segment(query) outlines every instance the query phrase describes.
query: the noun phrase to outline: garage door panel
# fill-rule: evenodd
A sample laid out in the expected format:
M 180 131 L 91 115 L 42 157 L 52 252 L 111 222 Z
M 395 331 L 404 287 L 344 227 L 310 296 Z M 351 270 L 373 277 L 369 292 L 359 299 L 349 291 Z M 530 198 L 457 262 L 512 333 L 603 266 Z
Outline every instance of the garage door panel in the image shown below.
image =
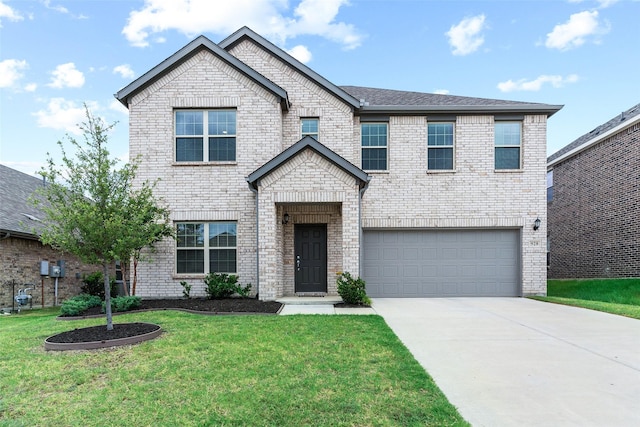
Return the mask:
M 367 283 L 367 293 L 373 297 L 497 296 L 516 296 L 520 294 L 519 235 L 518 230 L 366 230 L 364 234 L 364 278 Z

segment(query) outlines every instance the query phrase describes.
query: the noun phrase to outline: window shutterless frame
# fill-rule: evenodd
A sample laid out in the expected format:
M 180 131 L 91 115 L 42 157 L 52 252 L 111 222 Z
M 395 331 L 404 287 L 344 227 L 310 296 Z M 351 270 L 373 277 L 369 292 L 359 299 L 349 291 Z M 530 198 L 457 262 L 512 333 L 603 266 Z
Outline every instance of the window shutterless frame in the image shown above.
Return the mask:
M 380 170 L 384 171 L 388 170 L 388 123 L 361 123 L 361 145 L 362 169 L 366 171 L 373 171 Z
M 319 141 L 319 118 L 301 118 L 301 137 L 310 136 Z
M 175 110 L 174 114 L 175 158 L 175 162 L 201 162 L 205 161 L 212 162 L 236 161 L 236 110 L 228 109 L 221 110 Z
M 176 274 L 204 274 L 212 272 L 237 274 L 237 223 L 233 221 L 219 221 L 210 223 L 182 222 L 176 224 L 177 237 L 176 242 Z
M 494 123 L 494 161 L 496 170 L 518 170 L 522 168 L 522 122 L 499 121 Z
M 451 122 L 433 122 L 428 124 L 427 135 L 427 169 L 430 171 L 436 171 L 440 170 L 449 171 L 453 171 L 455 166 L 455 124 Z

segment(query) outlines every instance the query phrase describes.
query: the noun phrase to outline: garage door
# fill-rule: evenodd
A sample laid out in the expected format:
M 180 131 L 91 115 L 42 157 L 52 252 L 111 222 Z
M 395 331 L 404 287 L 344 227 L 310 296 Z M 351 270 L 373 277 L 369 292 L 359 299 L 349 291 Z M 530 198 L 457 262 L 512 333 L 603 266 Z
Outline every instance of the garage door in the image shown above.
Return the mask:
M 519 230 L 368 230 L 364 232 L 364 278 L 366 282 L 367 294 L 372 297 L 442 297 L 465 296 L 520 296 L 520 265 Z

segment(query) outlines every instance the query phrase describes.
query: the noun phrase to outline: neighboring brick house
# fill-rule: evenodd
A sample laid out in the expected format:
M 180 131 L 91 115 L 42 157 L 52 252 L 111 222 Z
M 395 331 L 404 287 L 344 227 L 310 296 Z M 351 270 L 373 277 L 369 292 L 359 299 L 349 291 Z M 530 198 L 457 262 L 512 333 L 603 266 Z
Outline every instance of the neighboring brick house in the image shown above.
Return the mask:
M 33 307 L 51 306 L 55 304 L 56 296 L 55 278 L 40 274 L 42 261 L 47 261 L 50 266 L 57 266 L 59 261 L 64 261 L 64 277 L 58 278 L 57 295 L 58 303 L 69 297 L 80 293 L 82 275 L 96 271 L 96 267 L 84 265 L 71 255 L 63 254 L 41 243 L 38 236 L 39 223 L 44 214 L 30 203 L 29 199 L 43 184 L 42 180 L 2 165 L 0 167 L 0 311 L 5 311 L 14 307 L 14 295 L 29 284 L 34 288 L 31 292 Z
M 169 205 L 177 230 L 177 240 L 160 242 L 151 262 L 141 263 L 138 269 L 138 295 L 145 297 L 181 296 L 180 281 L 191 282 L 193 295 L 204 295 L 203 276 L 212 271 L 238 274 L 242 283 L 251 283 L 261 299 L 270 300 L 289 295 L 336 295 L 336 272 L 347 271 L 366 280 L 368 295 L 375 297 L 522 295 L 546 293 L 546 209 L 544 184 L 547 119 L 562 106 L 335 85 L 246 27 L 217 44 L 201 35 L 115 95 L 130 111 L 130 158 L 141 156 L 138 180 L 160 180 L 156 193 Z M 543 223 L 539 230 L 532 229 L 537 217 Z
M 549 278 L 640 277 L 640 103 L 577 139 L 549 157 L 547 162 L 549 265 Z

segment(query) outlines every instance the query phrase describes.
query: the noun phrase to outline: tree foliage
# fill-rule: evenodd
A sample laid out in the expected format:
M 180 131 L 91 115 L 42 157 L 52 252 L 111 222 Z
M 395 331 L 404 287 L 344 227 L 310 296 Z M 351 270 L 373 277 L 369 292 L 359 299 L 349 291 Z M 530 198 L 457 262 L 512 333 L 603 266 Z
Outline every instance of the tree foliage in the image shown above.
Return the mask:
M 173 236 L 173 229 L 170 224 L 168 209 L 158 205 L 152 193 L 156 183 L 145 182 L 133 189 L 133 183 L 137 167 L 137 161 L 119 166 L 119 161 L 111 157 L 107 148 L 108 134 L 116 124 L 105 125 L 102 119 L 95 117 L 86 109 L 87 121 L 79 125 L 83 138 L 81 142 L 67 135 L 68 140 L 75 151 L 73 157 L 68 155 L 62 141 L 57 142 L 62 152 L 61 166 L 57 165 L 48 153 L 47 166 L 40 172 L 47 184 L 40 190 L 45 202 L 40 205 L 45 214 L 44 225 L 41 235 L 42 242 L 78 257 L 85 263 L 101 265 L 104 277 L 107 329 L 113 329 L 111 314 L 109 275 L 109 266 L 118 261 L 125 263 L 143 248 L 149 246 L 166 236 Z

